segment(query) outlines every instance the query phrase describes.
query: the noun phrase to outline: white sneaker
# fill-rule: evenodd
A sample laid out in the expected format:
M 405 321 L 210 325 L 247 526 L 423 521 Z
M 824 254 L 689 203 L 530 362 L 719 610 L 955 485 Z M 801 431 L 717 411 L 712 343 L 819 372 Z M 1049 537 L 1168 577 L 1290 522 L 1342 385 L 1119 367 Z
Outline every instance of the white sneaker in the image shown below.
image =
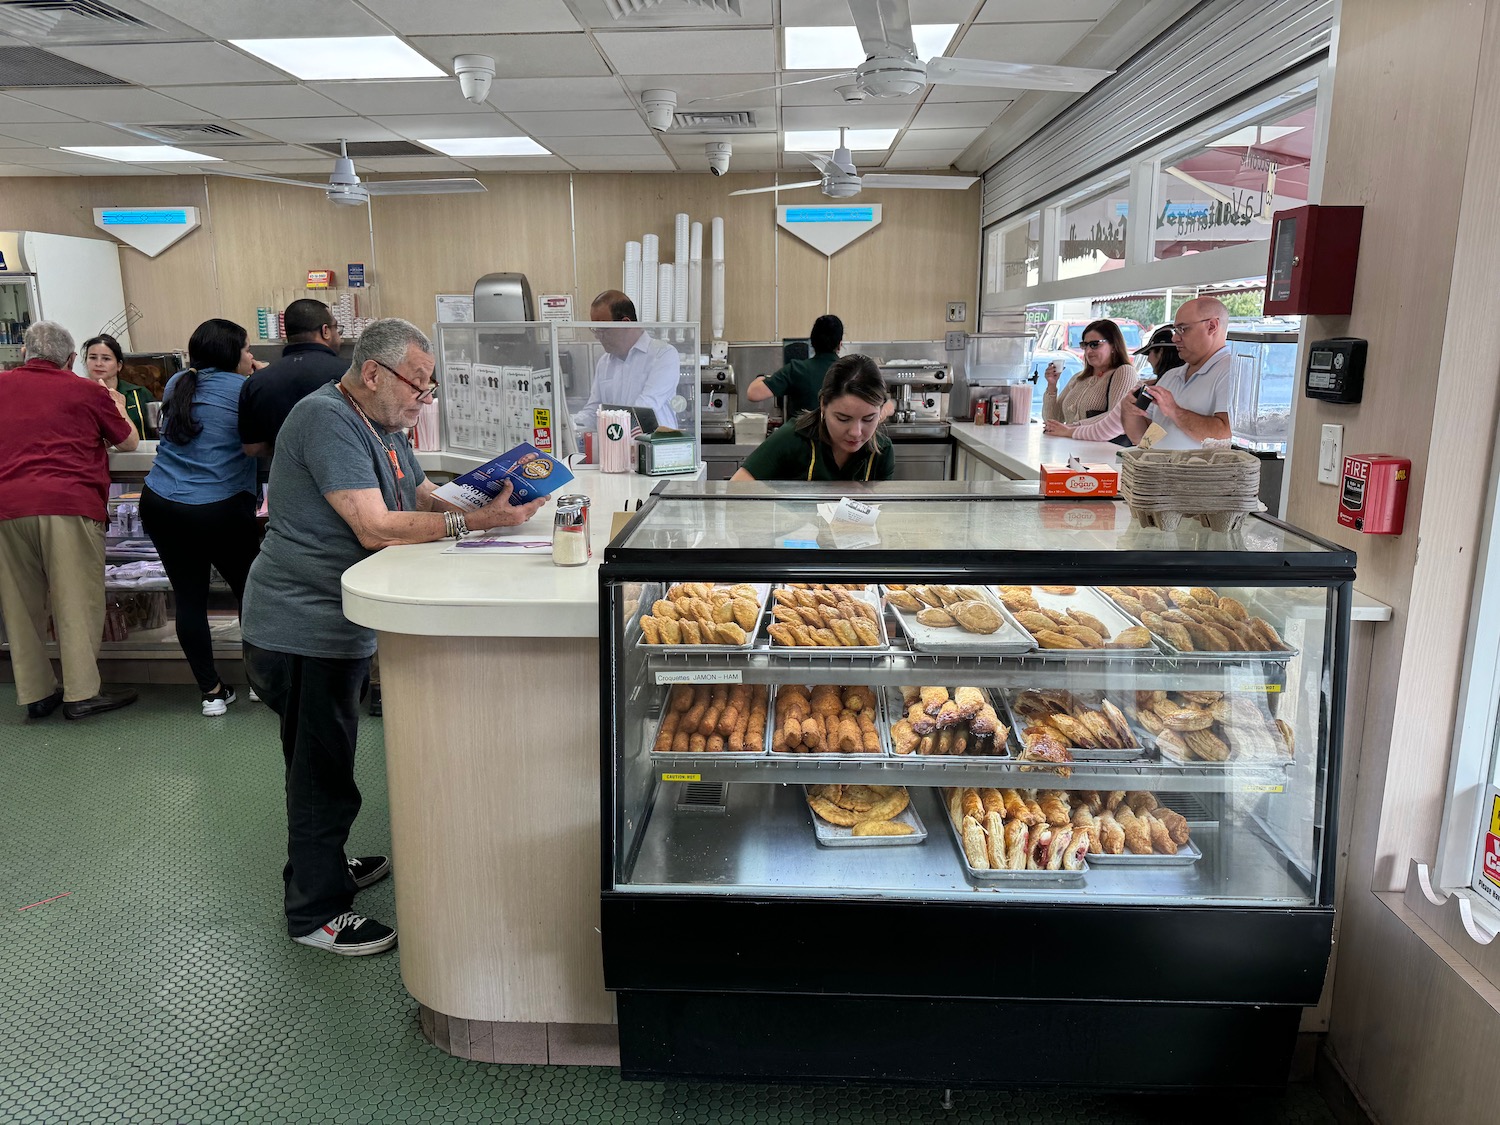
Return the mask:
M 260 698 L 253 687 L 247 687 L 248 699 L 252 702 L 259 702 Z
M 206 694 L 202 697 L 202 715 L 212 717 L 227 714 L 228 705 L 236 701 L 236 696 L 232 687 L 221 685 L 217 692 Z
M 336 917 L 308 934 L 292 938 L 295 942 L 344 956 L 362 956 L 384 952 L 396 944 L 396 930 L 351 911 Z

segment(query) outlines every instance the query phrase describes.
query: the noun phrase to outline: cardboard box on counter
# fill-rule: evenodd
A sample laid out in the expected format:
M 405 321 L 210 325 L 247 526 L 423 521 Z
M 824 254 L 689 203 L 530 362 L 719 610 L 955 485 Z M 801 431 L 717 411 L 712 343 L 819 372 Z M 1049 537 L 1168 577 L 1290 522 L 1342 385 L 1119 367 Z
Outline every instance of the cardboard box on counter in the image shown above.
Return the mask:
M 1049 497 L 1112 497 L 1118 495 L 1119 483 L 1119 474 L 1116 466 L 1100 463 L 1071 462 L 1067 464 L 1041 464 L 1040 494 Z

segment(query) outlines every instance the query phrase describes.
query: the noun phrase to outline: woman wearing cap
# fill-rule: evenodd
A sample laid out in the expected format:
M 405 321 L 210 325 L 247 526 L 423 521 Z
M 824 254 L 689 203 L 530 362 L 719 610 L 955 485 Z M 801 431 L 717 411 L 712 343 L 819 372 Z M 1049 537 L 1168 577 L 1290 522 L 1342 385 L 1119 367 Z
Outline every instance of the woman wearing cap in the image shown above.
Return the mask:
M 887 481 L 894 475 L 895 460 L 892 442 L 879 430 L 890 397 L 878 367 L 869 357 L 856 354 L 837 359 L 828 369 L 818 399 L 818 406 L 779 428 L 748 456 L 730 480 Z
M 1050 435 L 1069 437 L 1082 441 L 1111 442 L 1123 445 L 1131 444 L 1125 437 L 1119 406 L 1126 396 L 1121 395 L 1102 413 L 1073 424 L 1051 420 L 1044 422 L 1044 432 Z M 1169 325 L 1155 330 L 1148 342 L 1132 354 L 1137 355 L 1145 354 L 1156 377 L 1173 367 L 1182 365 L 1176 349 L 1172 342 L 1172 331 Z M 1132 390 L 1143 384 L 1138 381 L 1132 385 Z

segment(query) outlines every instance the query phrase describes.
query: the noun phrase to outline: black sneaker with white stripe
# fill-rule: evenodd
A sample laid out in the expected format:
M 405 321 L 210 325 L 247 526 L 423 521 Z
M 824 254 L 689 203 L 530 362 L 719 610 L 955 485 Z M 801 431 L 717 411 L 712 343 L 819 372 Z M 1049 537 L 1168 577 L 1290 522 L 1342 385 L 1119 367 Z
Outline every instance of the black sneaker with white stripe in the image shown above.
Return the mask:
M 377 954 L 390 949 L 397 943 L 396 930 L 351 911 L 338 916 L 306 935 L 292 937 L 295 942 L 343 956 L 361 956 Z
M 362 890 L 378 882 L 389 874 L 391 869 L 390 857 L 383 855 L 374 855 L 346 859 L 350 875 L 355 883 L 357 889 Z

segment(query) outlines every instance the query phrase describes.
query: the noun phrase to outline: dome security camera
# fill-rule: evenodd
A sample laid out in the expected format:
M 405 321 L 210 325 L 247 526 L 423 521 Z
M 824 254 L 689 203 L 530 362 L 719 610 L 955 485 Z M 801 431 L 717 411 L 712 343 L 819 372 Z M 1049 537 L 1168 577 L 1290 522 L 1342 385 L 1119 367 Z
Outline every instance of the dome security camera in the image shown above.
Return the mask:
M 705 147 L 705 153 L 708 159 L 710 171 L 715 176 L 720 176 L 728 172 L 732 150 L 732 146 L 730 142 L 709 142 Z
M 485 103 L 491 87 L 491 82 L 496 72 L 495 62 L 492 56 L 476 54 L 457 55 L 453 60 L 453 70 L 459 81 L 462 94 L 465 99 L 478 104 Z
M 678 98 L 674 91 L 666 89 L 651 89 L 643 91 L 641 99 L 648 125 L 654 130 L 663 131 L 670 129 L 673 123 L 673 118 Z

